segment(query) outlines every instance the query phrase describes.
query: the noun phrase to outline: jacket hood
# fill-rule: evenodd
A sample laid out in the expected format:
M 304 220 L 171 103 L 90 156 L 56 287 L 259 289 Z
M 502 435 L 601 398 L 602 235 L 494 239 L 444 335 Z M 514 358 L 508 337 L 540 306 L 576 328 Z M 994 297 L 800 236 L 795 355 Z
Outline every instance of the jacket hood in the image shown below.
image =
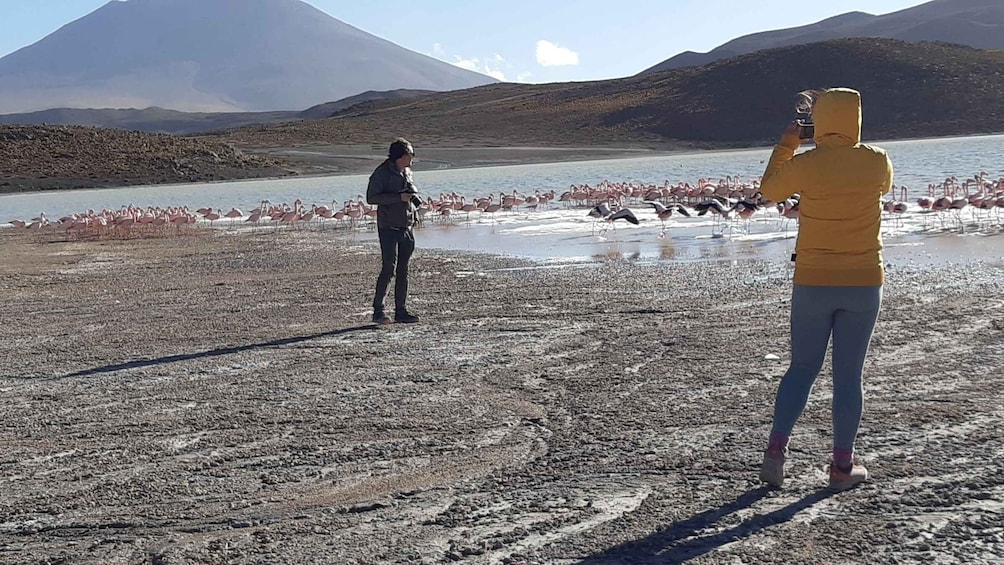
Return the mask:
M 830 88 L 819 95 L 812 108 L 812 118 L 815 125 L 814 141 L 818 144 L 822 141 L 824 143 L 845 143 L 856 144 L 861 142 L 861 103 L 859 91 L 846 88 Z

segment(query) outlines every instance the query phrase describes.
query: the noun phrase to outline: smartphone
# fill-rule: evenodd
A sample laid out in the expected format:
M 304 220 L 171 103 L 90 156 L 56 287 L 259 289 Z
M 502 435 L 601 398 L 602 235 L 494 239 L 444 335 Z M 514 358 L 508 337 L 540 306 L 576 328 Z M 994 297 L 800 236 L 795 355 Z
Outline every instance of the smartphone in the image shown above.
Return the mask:
M 800 139 L 805 140 L 813 139 L 814 135 L 814 124 L 811 122 L 800 120 L 796 121 L 800 127 L 799 136 Z

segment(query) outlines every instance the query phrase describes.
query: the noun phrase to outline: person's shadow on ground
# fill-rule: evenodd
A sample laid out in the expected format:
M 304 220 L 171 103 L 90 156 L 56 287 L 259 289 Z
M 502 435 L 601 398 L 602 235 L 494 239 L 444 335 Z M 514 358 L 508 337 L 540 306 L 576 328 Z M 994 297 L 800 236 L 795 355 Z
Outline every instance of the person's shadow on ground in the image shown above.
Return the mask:
M 771 526 L 786 522 L 800 512 L 836 493 L 825 489 L 817 490 L 786 506 L 765 514 L 754 515 L 738 525 L 716 533 L 695 536 L 700 532 L 710 528 L 725 516 L 749 507 L 766 496 L 771 487 L 761 487 L 746 492 L 733 501 L 720 507 L 703 512 L 683 521 L 678 522 L 643 539 L 625 543 L 583 560 L 579 565 L 669 564 L 678 563 L 703 555 L 723 546 L 746 538 Z
M 315 339 L 336 336 L 353 332 L 377 330 L 379 326 L 371 325 L 364 325 L 310 335 L 278 339 L 271 341 L 230 347 L 185 354 L 174 355 L 151 359 L 132 361 L 74 372 L 51 380 L 83 377 L 129 369 L 157 366 L 170 363 L 227 355 L 263 348 L 278 347 L 308 341 Z

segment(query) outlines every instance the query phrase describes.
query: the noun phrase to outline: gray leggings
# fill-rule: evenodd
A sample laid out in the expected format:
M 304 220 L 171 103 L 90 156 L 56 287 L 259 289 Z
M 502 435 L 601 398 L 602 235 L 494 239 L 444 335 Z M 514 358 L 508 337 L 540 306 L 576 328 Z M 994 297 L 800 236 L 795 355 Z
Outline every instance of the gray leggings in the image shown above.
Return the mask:
M 796 284 L 793 289 L 791 308 L 791 328 L 792 362 L 780 384 L 775 402 L 773 432 L 789 436 L 804 408 L 815 379 L 821 369 L 831 334 L 833 338 L 833 396 L 832 401 L 834 449 L 852 450 L 860 422 L 863 404 L 862 383 L 862 369 L 875 323 L 881 306 L 882 286 L 808 286 Z

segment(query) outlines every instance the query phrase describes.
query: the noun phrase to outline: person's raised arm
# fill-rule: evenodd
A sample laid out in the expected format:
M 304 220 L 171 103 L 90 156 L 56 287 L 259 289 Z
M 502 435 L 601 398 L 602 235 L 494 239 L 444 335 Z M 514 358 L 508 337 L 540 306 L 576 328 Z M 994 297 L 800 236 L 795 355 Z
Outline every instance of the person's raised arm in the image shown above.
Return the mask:
M 886 155 L 886 176 L 883 183 L 881 193 L 883 195 L 889 192 L 893 184 L 894 173 L 893 166 L 890 159 Z
M 771 201 L 780 202 L 801 191 L 805 181 L 804 174 L 796 162 L 791 161 L 795 151 L 800 147 L 801 141 L 799 135 L 801 126 L 793 121 L 784 131 L 778 144 L 774 149 L 761 180 L 760 190 L 763 197 Z

